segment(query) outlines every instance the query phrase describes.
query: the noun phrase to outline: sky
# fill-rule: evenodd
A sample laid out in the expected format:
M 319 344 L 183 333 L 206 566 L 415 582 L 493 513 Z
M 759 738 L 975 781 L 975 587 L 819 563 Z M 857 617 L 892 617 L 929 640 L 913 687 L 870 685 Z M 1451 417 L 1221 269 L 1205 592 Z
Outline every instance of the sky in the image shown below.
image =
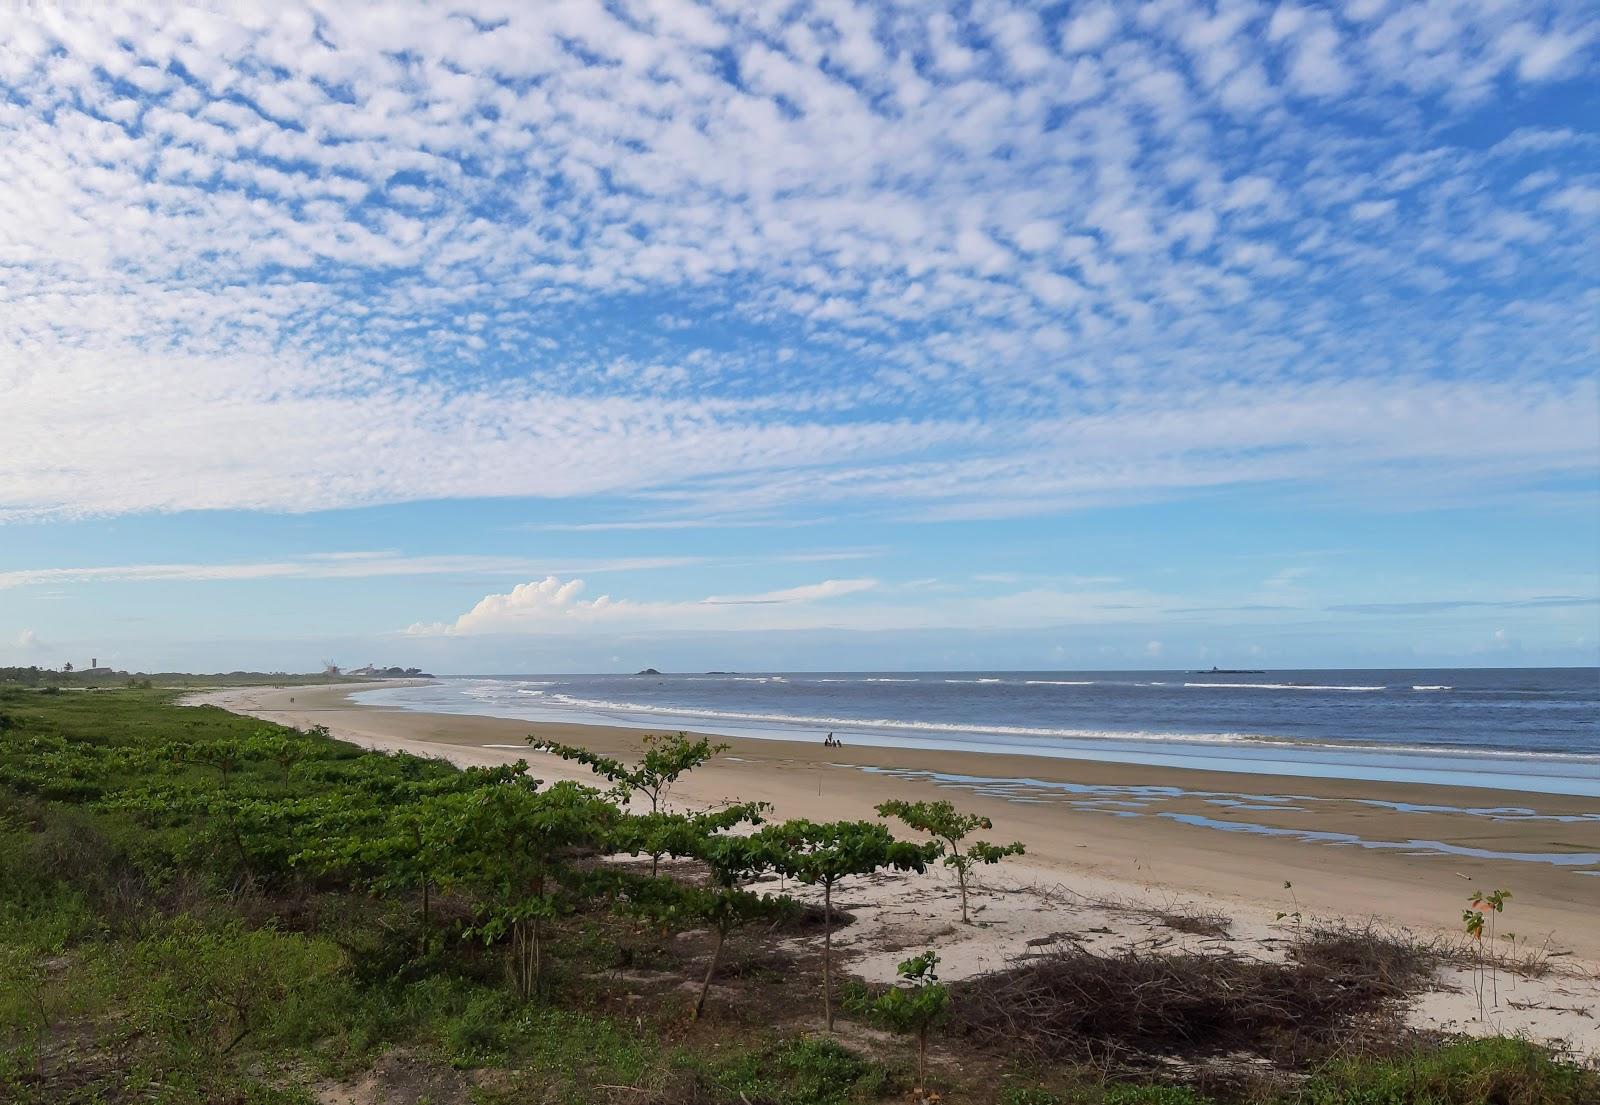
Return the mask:
M 1575 2 L 1119 3 L 591 0 L 186 4 L 0 6 L 0 664 L 100 663 L 131 670 L 301 670 L 375 662 L 453 673 L 679 670 L 1028 669 L 1596 664 L 1600 648 L 1600 10 Z

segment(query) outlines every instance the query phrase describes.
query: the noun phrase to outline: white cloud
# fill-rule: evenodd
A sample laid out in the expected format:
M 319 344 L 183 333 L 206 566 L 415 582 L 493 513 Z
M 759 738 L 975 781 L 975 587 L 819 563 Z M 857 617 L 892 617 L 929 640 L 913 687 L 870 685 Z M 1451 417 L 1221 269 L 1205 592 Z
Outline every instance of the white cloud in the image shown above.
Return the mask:
M 837 629 L 860 631 L 924 629 L 985 629 L 1074 624 L 1107 624 L 1145 620 L 1164 612 L 1175 600 L 1135 589 L 1067 590 L 1039 587 L 992 596 L 961 595 L 926 582 L 883 590 L 873 579 L 833 580 L 747 596 L 673 600 L 635 600 L 604 594 L 592 599 L 583 598 L 584 582 L 551 576 L 487 596 L 451 622 L 415 622 L 404 631 L 409 636 L 460 637 L 493 634 L 559 634 L 613 636 L 620 633 L 657 632 L 758 631 Z M 870 597 L 881 589 L 890 594 Z
M 415 623 L 406 630 L 407 634 L 458 636 L 495 633 L 568 631 L 588 626 L 603 625 L 616 629 L 659 628 L 686 629 L 737 628 L 753 625 L 751 613 L 737 608 L 806 605 L 875 588 L 875 579 L 833 580 L 746 596 L 712 596 L 693 601 L 619 601 L 607 595 L 583 599 L 584 580 L 552 577 L 517 585 L 509 592 L 488 595 L 451 623 Z M 763 624 L 771 624 L 767 613 L 757 614 Z
M 1365 222 L 1384 218 L 1393 213 L 1397 206 L 1396 201 L 1389 199 L 1381 200 L 1365 201 L 1353 204 L 1350 209 L 1351 216 L 1358 221 Z
M 649 531 L 660 530 L 709 530 L 729 528 L 793 528 L 816 524 L 810 521 L 785 519 L 737 520 L 711 518 L 675 519 L 638 519 L 622 521 L 575 523 L 531 523 L 519 528 L 532 531 L 573 532 Z
M 1491 90 L 1514 96 L 1594 75 L 1593 21 L 1573 5 L 1097 6 L 1057 18 L 998 4 L 908 10 L 842 0 L 808 10 L 666 1 L 517 6 L 467 0 L 447 8 L 278 4 L 269 19 L 170 4 L 0 10 L 0 305 L 1 519 L 237 508 L 297 511 L 409 500 L 490 496 L 616 496 L 710 505 L 725 484 L 743 504 L 868 498 L 900 511 L 1022 513 L 1284 477 L 1321 486 L 1402 464 L 1420 477 L 1373 488 L 1536 485 L 1594 467 L 1593 425 L 1581 417 L 1592 265 L 1580 219 L 1594 214 L 1593 188 L 1574 169 L 1592 133 L 1523 131 L 1487 152 L 1441 138 L 1493 114 Z M 1451 424 L 1482 425 L 1482 395 L 1508 397 L 1502 433 L 1484 447 Z M 1217 440 L 1205 418 L 1249 425 L 1251 441 Z M 1250 411 L 1289 413 L 1304 435 L 1280 435 Z M 1513 188 L 1536 173 L 1553 175 L 1541 191 Z
M 319 553 L 293 560 L 214 564 L 176 563 L 0 570 L 0 590 L 45 584 L 117 582 L 205 582 L 283 579 L 337 579 L 439 575 L 519 575 L 537 571 L 586 572 L 636 571 L 687 566 L 705 563 L 701 557 L 639 557 L 566 564 L 525 558 L 473 555 L 401 556 L 393 553 Z
M 1551 207 L 1564 210 L 1574 215 L 1592 218 L 1600 215 L 1600 188 L 1584 184 L 1573 184 L 1550 196 L 1546 204 Z
M 710 596 L 699 601 L 705 604 L 716 605 L 759 605 L 814 601 L 871 590 L 877 587 L 877 581 L 873 579 L 837 579 L 789 588 L 742 596 Z
M 1524 80 L 1541 81 L 1557 76 L 1566 69 L 1568 62 L 1586 46 L 1593 36 L 1592 27 L 1575 33 L 1555 33 L 1543 36 L 1529 33 L 1518 64 L 1517 72 Z
M 1081 9 L 1064 26 L 1062 32 L 1062 43 L 1065 50 L 1076 53 L 1095 49 L 1105 44 L 1117 29 L 1119 18 L 1115 7 L 1103 4 Z

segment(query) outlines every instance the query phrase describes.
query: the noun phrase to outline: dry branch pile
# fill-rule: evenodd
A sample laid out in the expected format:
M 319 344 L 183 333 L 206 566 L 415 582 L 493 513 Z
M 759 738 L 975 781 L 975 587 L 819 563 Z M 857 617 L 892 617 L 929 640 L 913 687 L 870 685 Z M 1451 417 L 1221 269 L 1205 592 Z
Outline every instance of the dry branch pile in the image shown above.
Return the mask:
M 955 1030 L 978 1042 L 1011 1051 L 1026 1049 L 1042 1060 L 1103 1059 L 1111 1056 L 1190 1057 L 1246 1052 L 1287 1064 L 1330 1053 L 1355 1035 L 1374 1029 L 1399 1000 L 1413 992 L 1434 968 L 1435 952 L 1374 930 L 1331 929 L 1307 934 L 1283 964 L 1220 954 L 1164 954 L 1137 950 L 1102 956 L 1070 944 L 1001 972 L 958 985 Z

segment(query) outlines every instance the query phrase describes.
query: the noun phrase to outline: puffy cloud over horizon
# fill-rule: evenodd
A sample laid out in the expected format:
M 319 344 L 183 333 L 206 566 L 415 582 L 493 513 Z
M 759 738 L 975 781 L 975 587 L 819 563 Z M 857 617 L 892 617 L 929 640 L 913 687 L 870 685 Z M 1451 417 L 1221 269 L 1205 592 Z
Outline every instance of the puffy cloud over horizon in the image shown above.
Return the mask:
M 553 575 L 514 586 L 509 592 L 487 595 L 465 613 L 450 623 L 414 623 L 405 632 L 412 636 L 459 636 L 499 633 L 565 633 L 596 627 L 612 631 L 636 631 L 642 628 L 670 628 L 678 630 L 812 627 L 819 622 L 808 614 L 796 619 L 784 614 L 774 618 L 771 611 L 745 611 L 734 608 L 800 606 L 874 589 L 878 582 L 871 579 L 834 579 L 747 596 L 710 596 L 694 601 L 636 601 L 601 595 L 593 599 L 581 598 L 586 583 L 580 579 L 563 580 Z M 830 624 L 831 615 L 824 615 L 820 624 Z
M 0 303 L 1 521 L 200 510 L 310 511 L 419 500 L 503 497 L 630 500 L 660 517 L 844 509 L 929 519 L 1017 516 L 1284 483 L 1429 505 L 1592 483 L 1599 450 L 1592 245 L 1600 212 L 1593 97 L 1600 22 L 1588 4 L 1077 4 L 1047 11 L 986 0 L 970 5 L 503 2 L 466 0 L 426 7 L 317 3 L 220 13 L 186 5 L 11 8 L 0 14 Z

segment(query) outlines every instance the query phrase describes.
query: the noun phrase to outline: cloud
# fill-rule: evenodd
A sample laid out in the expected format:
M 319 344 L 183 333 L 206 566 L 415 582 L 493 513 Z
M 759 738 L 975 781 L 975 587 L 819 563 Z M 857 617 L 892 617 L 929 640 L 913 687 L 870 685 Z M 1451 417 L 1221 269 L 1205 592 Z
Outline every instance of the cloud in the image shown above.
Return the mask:
M 25 653 L 39 650 L 46 646 L 33 629 L 25 628 L 18 633 L 16 640 L 16 647 Z
M 518 575 L 535 571 L 586 572 L 634 571 L 691 566 L 706 562 L 702 557 L 641 557 L 598 560 L 556 568 L 553 562 L 525 558 L 474 555 L 404 556 L 391 553 L 315 553 L 296 560 L 207 564 L 184 563 L 0 570 L 0 590 L 45 584 L 119 582 L 212 582 L 284 579 L 336 579 L 438 575 Z
M 1172 614 L 1223 613 L 1252 613 L 1302 610 L 1305 608 L 1286 604 L 1258 603 L 1245 603 L 1236 605 L 1214 606 L 1190 606 L 1169 608 L 1166 612 Z
M 1065 50 L 1070 53 L 1092 50 L 1105 44 L 1116 29 L 1119 21 L 1116 9 L 1108 4 L 1081 9 L 1062 28 L 1062 43 Z
M 958 595 L 922 582 L 887 589 L 872 579 L 835 579 L 762 593 L 683 600 L 636 600 L 604 594 L 592 599 L 584 598 L 585 582 L 551 576 L 486 596 L 452 622 L 416 622 L 403 631 L 409 636 L 454 637 L 490 634 L 587 634 L 604 636 L 646 632 L 844 630 L 859 631 L 998 628 L 1138 622 L 1155 618 L 1171 600 L 1134 589 L 1069 590 L 1041 587 L 987 596 Z M 929 593 L 939 593 L 938 601 L 929 601 Z
M 1502 104 L 1539 119 L 1595 73 L 1595 25 L 1581 5 L 1165 6 L 1135 12 L 1104 4 L 1039 14 L 1005 5 L 886 6 L 848 0 L 779 10 L 705 3 L 510 5 L 483 0 L 391 11 L 285 1 L 268 20 L 170 3 L 0 10 L 1 385 L 8 421 L 0 442 L 0 520 L 209 509 L 305 511 L 414 500 L 514 496 L 659 502 L 712 514 L 853 501 L 932 518 L 1035 513 L 1254 483 L 1424 489 L 1433 502 L 1465 487 L 1513 494 L 1595 468 L 1591 293 L 1592 129 L 1530 128 L 1487 150 L 1470 137 L 1498 125 Z
M 1531 609 L 1600 606 L 1600 597 L 1562 595 L 1510 600 L 1470 600 L 1464 599 L 1379 603 L 1343 604 L 1326 607 L 1330 611 L 1342 613 L 1373 614 L 1425 614 L 1477 608 L 1500 609 Z
M 642 519 L 578 523 L 532 523 L 517 527 L 529 531 L 568 532 L 652 531 L 659 530 L 710 530 L 730 528 L 795 528 L 818 524 L 812 520 L 782 519 L 676 519 Z
M 1396 201 L 1389 199 L 1384 200 L 1365 201 L 1354 204 L 1350 209 L 1351 217 L 1362 222 L 1371 221 L 1384 218 L 1393 213 L 1397 206 Z
M 874 579 L 839 579 L 745 596 L 710 596 L 700 601 L 706 605 L 765 605 L 798 602 L 807 602 L 871 590 L 877 587 L 878 581 Z
M 873 589 L 875 579 L 832 580 L 746 596 L 711 596 L 691 602 L 640 602 L 614 599 L 605 594 L 593 599 L 583 599 L 584 580 L 552 577 L 517 585 L 509 592 L 488 595 L 451 623 L 414 623 L 406 633 L 421 636 L 461 636 L 485 633 L 548 632 L 598 625 L 620 628 L 667 627 L 675 629 L 739 627 L 742 616 L 734 607 L 803 605 Z

